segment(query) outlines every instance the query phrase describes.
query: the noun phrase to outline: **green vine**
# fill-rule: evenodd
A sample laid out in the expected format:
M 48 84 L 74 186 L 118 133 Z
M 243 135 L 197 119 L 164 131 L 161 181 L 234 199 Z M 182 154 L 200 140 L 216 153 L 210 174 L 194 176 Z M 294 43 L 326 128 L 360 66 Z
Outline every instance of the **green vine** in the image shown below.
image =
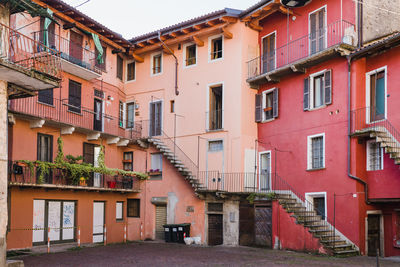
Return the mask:
M 264 198 L 275 199 L 276 195 L 274 192 L 269 192 L 271 193 L 253 193 L 249 194 L 249 195 L 246 199 L 248 200 L 250 204 L 253 204 L 256 199 L 260 199 Z
M 148 179 L 148 175 L 144 173 L 130 171 L 126 171 L 119 169 L 108 168 L 105 164 L 105 159 L 104 148 L 102 145 L 98 158 L 99 166 L 95 167 L 91 164 L 82 162 L 83 158 L 82 156 L 76 156 L 68 155 L 64 156 L 63 149 L 63 140 L 59 137 L 57 141 L 58 145 L 57 155 L 54 162 L 33 161 L 25 160 L 19 160 L 18 162 L 25 164 L 29 167 L 31 174 L 34 174 L 36 166 L 38 178 L 37 183 L 42 185 L 45 181 L 45 176 L 50 174 L 52 169 L 57 169 L 62 170 L 63 175 L 71 179 L 71 184 L 78 185 L 81 180 L 87 180 L 93 172 L 108 175 L 120 175 L 124 176 L 135 177 L 141 180 L 145 180 Z

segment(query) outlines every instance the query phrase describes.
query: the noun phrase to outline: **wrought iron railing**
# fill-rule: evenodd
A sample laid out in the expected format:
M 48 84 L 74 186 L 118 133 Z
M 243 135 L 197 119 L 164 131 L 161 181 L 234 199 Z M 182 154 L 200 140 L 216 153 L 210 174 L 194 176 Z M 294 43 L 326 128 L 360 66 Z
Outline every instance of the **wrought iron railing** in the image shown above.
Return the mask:
M 38 31 L 33 33 L 34 39 L 39 43 L 44 43 L 45 37 L 49 43 L 49 46 L 56 51 L 57 51 L 57 55 L 66 60 L 81 67 L 85 68 L 98 73 L 101 73 L 101 66 L 97 66 L 95 52 L 89 48 L 85 47 L 81 44 L 72 41 L 50 32 L 47 32 L 47 38 L 45 34 L 46 31 Z M 37 50 L 40 51 L 41 47 L 37 47 Z
M 9 165 L 8 180 L 10 184 L 21 185 L 52 185 L 65 186 L 88 187 L 107 189 L 115 189 L 138 190 L 140 189 L 140 180 L 136 177 L 117 175 L 109 175 L 97 173 L 91 173 L 85 180 L 75 181 L 72 179 L 71 175 L 69 175 L 67 170 L 55 168 L 50 170 L 48 174 L 44 174 L 42 179 L 40 176 L 41 172 L 39 166 L 34 166 L 32 170 L 27 164 L 15 161 L 13 162 L 9 161 Z
M 60 59 L 56 56 L 58 52 L 29 37 L 24 35 L 1 23 L 0 24 L 0 58 L 25 69 L 30 71 L 34 71 L 60 81 L 61 78 L 61 64 Z
M 206 130 L 208 131 L 219 130 L 223 129 L 223 110 L 214 110 L 206 112 Z
M 331 24 L 326 27 L 289 42 L 282 46 L 275 49 L 264 55 L 255 58 L 247 62 L 248 66 L 248 79 L 251 79 L 261 75 L 283 67 L 301 60 L 323 51 L 333 46 L 344 43 L 352 45 L 352 37 L 355 31 L 354 25 L 351 23 L 344 20 L 340 20 Z

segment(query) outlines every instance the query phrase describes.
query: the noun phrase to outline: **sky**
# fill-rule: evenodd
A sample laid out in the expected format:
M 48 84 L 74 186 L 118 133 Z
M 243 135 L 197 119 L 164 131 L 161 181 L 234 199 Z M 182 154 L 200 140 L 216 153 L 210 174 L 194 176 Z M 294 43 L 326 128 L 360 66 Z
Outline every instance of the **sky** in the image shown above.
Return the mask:
M 260 1 L 258 0 L 202 0 L 198 1 L 192 0 L 92 0 L 77 8 L 77 9 L 114 31 L 121 34 L 127 39 L 156 30 L 224 8 L 226 7 L 243 10 Z M 87 1 L 88 0 L 62 0 L 74 7 Z

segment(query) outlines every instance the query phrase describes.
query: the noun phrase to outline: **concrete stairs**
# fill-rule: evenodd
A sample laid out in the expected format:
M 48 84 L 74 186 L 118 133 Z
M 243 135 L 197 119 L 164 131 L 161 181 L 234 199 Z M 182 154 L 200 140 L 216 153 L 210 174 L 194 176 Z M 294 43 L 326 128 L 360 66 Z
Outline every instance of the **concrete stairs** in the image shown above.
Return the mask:
M 198 180 L 196 170 L 191 169 L 183 163 L 185 159 L 178 158 L 177 154 L 174 155 L 173 148 L 168 147 L 161 139 L 154 137 L 146 138 L 146 142 L 156 147 L 170 162 L 181 174 L 191 185 L 196 192 L 205 189 L 204 185 Z M 177 146 L 174 142 L 172 145 Z M 191 161 L 190 159 L 186 159 L 187 160 Z
M 331 252 L 331 254 L 339 256 L 352 256 L 359 255 L 359 252 L 356 247 L 337 233 L 336 229 L 314 211 L 312 207 L 308 207 L 291 193 L 275 193 L 276 198 L 281 206 L 284 208 L 287 213 L 291 214 L 291 217 L 295 218 L 297 224 L 300 224 L 309 229 L 308 230 L 314 237 L 319 239 L 319 241 L 327 251 Z

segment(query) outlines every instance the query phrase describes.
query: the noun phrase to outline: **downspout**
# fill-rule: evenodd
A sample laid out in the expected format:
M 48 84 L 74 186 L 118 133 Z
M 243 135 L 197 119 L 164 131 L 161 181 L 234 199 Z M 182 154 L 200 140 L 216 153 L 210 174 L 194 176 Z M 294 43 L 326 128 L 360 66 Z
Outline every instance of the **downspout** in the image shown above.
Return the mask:
M 178 60 L 174 53 L 173 52 L 165 43 L 161 38 L 161 33 L 159 30 L 158 34 L 158 38 L 163 45 L 168 49 L 171 54 L 175 59 L 175 95 L 177 96 L 179 95 L 178 86 Z
M 347 161 L 348 169 L 348 177 L 355 180 L 360 183 L 364 186 L 365 200 L 366 204 L 370 204 L 368 200 L 368 185 L 365 181 L 358 177 L 351 174 L 351 60 L 352 60 L 351 56 L 347 56 L 348 70 L 348 132 L 347 153 L 347 157 L 348 163 Z
M 358 0 L 358 6 L 357 10 L 358 14 L 358 30 L 357 28 L 358 34 L 358 48 L 362 48 L 361 47 L 363 44 L 363 3 L 364 5 L 363 0 Z

